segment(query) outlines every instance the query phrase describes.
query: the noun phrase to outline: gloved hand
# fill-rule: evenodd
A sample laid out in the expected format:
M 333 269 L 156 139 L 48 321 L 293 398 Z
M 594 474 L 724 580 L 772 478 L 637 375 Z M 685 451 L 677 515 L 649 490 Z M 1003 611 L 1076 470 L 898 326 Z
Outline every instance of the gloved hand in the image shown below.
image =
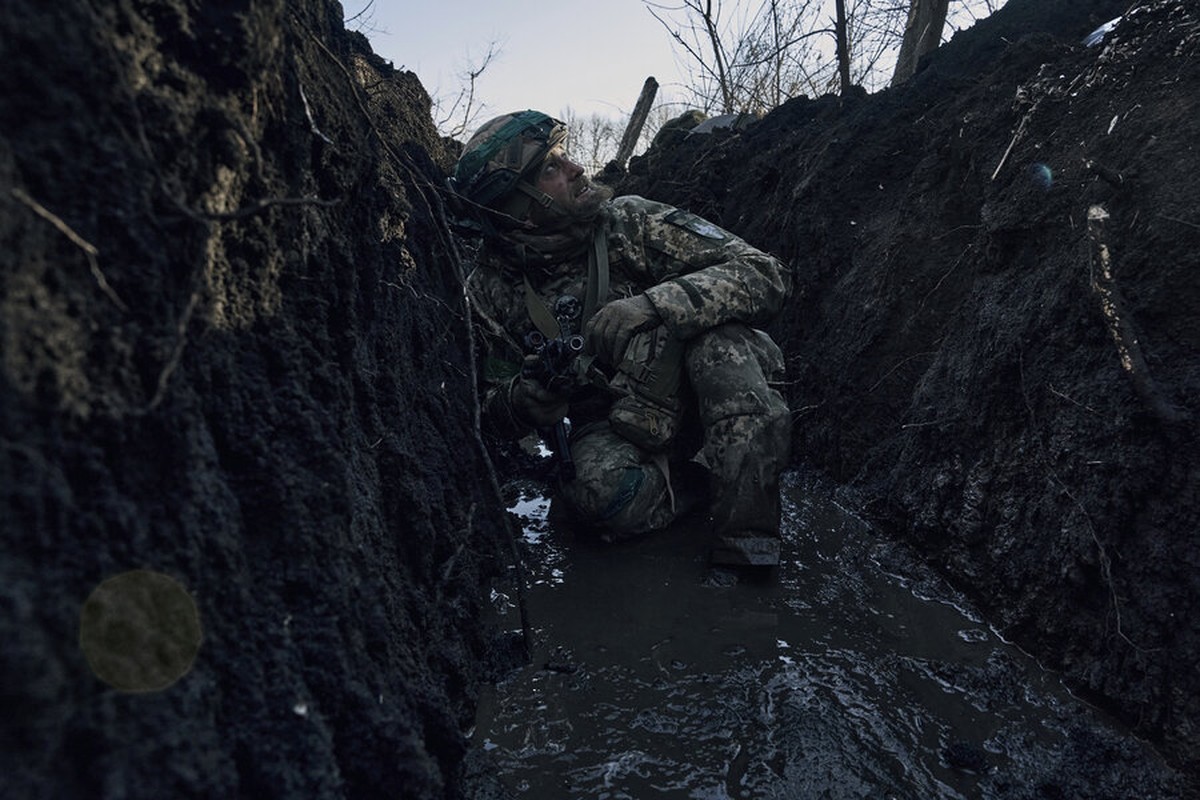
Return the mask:
M 623 357 L 630 339 L 637 333 L 656 327 L 663 321 L 645 293 L 612 301 L 597 310 L 585 328 L 586 349 L 611 366 L 616 366 Z
M 569 406 L 566 396 L 548 389 L 535 379 L 519 375 L 511 384 L 509 396 L 510 406 L 514 415 L 521 421 L 538 429 L 550 428 L 567 415 Z M 537 358 L 530 355 L 526 360 Z

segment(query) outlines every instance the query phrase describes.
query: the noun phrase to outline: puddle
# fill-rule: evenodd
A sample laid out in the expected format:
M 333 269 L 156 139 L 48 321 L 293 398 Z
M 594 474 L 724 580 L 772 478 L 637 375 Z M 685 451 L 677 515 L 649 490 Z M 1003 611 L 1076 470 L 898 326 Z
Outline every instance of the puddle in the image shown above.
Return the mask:
M 513 506 L 523 519 L 529 584 L 527 602 L 536 647 L 530 664 L 483 693 L 472 743 L 508 796 L 535 798 L 942 798 L 1017 797 L 1016 789 L 1051 786 L 1069 792 L 1091 786 L 1137 786 L 1144 796 L 1171 797 L 1172 776 L 1141 743 L 1110 727 L 1027 656 L 1001 640 L 968 605 L 894 545 L 882 544 L 864 524 L 792 473 L 784 481 L 783 565 L 775 582 L 713 589 L 702 584 L 709 532 L 686 524 L 634 543 L 612 547 L 575 539 L 546 522 L 547 501 L 526 492 Z

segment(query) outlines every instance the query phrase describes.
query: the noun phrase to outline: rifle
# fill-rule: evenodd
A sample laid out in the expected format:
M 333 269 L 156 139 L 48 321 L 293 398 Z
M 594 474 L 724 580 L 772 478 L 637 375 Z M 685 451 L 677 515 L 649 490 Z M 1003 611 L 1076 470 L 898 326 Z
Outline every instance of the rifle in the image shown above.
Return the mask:
M 525 335 L 525 344 L 527 351 L 537 356 L 537 360 L 529 360 L 522 366 L 522 376 L 536 380 L 550 391 L 563 392 L 576 385 L 580 374 L 576 360 L 582 354 L 584 347 L 584 338 L 573 331 L 575 320 L 580 316 L 580 304 L 577 298 L 565 294 L 555 302 L 554 315 L 559 325 L 560 335 L 551 339 L 537 329 Z M 570 481 L 576 477 L 575 464 L 570 452 L 567 421 L 563 419 L 555 423 L 548 436 L 543 433 L 559 461 L 560 475 L 563 480 Z

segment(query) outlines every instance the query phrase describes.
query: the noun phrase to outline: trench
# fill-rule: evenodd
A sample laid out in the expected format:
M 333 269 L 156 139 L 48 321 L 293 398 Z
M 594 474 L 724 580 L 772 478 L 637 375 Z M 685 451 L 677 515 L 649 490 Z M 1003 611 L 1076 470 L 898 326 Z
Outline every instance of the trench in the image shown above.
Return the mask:
M 719 588 L 704 584 L 706 531 L 693 519 L 660 534 L 615 547 L 575 538 L 546 519 L 549 505 L 536 485 L 511 485 L 512 511 L 521 518 L 528 573 L 527 606 L 535 636 L 531 661 L 482 693 L 472 743 L 506 796 L 536 798 L 953 798 L 1122 794 L 1130 786 L 1147 798 L 1171 785 L 1172 776 L 1149 747 L 1067 691 L 1058 678 L 996 633 L 966 601 L 902 546 L 878 538 L 869 526 L 843 509 L 817 480 L 790 473 L 784 475 L 783 563 L 773 581 Z M 508 592 L 492 592 L 501 620 L 515 624 L 518 614 Z

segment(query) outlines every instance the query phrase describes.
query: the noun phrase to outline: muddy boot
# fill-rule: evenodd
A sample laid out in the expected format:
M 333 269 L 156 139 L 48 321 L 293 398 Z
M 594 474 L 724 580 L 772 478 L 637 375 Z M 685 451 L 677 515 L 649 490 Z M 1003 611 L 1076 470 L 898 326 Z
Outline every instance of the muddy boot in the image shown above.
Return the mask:
M 712 565 L 759 572 L 777 567 L 780 559 L 779 527 L 780 523 L 779 475 L 790 455 L 791 415 L 781 395 L 769 381 L 782 373 L 783 359 L 778 348 L 766 335 L 734 322 L 707 331 L 690 342 L 686 359 L 687 373 L 698 400 L 704 439 L 701 458 L 711 471 L 711 529 L 716 536 L 711 556 Z
M 762 436 L 737 437 L 736 433 L 750 427 L 755 418 L 738 417 L 718 422 L 710 430 L 720 447 L 710 449 L 720 455 L 718 470 L 713 470 L 711 516 L 714 540 L 710 558 L 711 564 L 742 568 L 777 567 L 780 561 L 780 499 L 777 467 L 779 460 L 763 457 Z

